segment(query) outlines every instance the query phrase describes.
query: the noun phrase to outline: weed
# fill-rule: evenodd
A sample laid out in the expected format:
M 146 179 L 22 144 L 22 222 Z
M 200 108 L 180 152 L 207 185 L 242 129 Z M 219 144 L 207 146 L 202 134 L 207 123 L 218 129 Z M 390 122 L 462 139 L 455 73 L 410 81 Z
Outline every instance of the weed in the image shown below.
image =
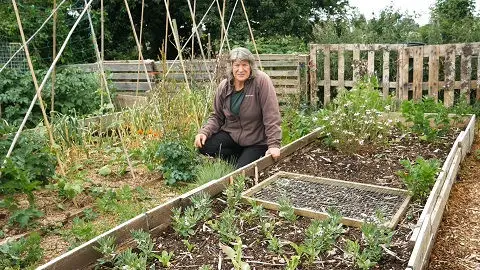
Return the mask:
M 88 208 L 84 210 L 83 211 L 84 220 L 86 221 L 92 221 L 98 218 L 98 213 L 96 213 L 92 208 Z
M 294 210 L 293 204 L 291 202 L 286 196 L 281 196 L 278 201 L 279 207 L 279 216 L 285 219 L 290 222 L 294 223 L 297 219 L 297 215 L 295 215 Z
M 439 161 L 435 159 L 426 160 L 421 157 L 417 157 L 414 163 L 413 163 L 408 160 L 401 160 L 400 163 L 404 166 L 403 170 L 397 172 L 397 174 L 403 181 L 407 188 L 411 193 L 414 199 L 418 199 L 424 201 L 428 197 L 429 193 L 435 182 L 435 177 L 440 170 Z

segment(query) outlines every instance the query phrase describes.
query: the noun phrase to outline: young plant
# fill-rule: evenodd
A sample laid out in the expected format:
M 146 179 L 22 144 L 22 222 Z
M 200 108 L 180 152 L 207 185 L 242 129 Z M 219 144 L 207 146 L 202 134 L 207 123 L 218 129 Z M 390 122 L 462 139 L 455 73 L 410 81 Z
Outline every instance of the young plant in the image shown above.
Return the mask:
M 24 238 L 23 237 L 15 241 L 10 241 L 0 245 L 0 269 L 26 269 L 33 268 L 41 259 L 43 255 L 43 250 L 40 245 L 41 239 L 38 233 L 35 232 Z
M 286 196 L 281 196 L 278 201 L 279 207 L 279 216 L 285 219 L 290 222 L 294 223 L 297 219 L 297 215 L 294 212 L 293 204 L 291 202 Z
M 289 258 L 288 257 L 284 256 L 284 258 L 286 262 L 286 270 L 296 270 L 297 268 L 300 264 L 300 256 L 296 255 L 292 255 L 289 260 Z
M 231 261 L 233 265 L 236 270 L 249 270 L 250 268 L 249 264 L 245 262 L 242 261 L 242 242 L 240 238 L 241 237 L 236 237 L 236 242 L 233 249 L 230 247 L 219 243 L 220 247 L 222 250 L 227 256 Z
M 199 218 L 204 221 L 208 220 L 212 215 L 212 211 L 211 206 L 212 201 L 207 193 L 203 192 L 201 192 L 191 196 L 190 200 L 192 203 L 197 215 L 201 217 Z
M 148 257 L 143 254 L 138 254 L 133 252 L 131 248 L 127 248 L 126 250 L 118 255 L 115 261 L 115 264 L 116 268 L 114 269 L 147 269 L 147 258 Z
M 383 248 L 388 248 L 391 242 L 394 232 L 383 225 L 385 220 L 380 212 L 377 212 L 375 221 L 369 222 L 365 222 L 362 227 L 362 235 L 363 251 L 361 248 L 360 244 L 347 239 L 346 244 L 346 251 L 348 255 L 350 255 L 359 268 L 364 269 L 369 269 L 377 265 L 383 254 Z
M 117 246 L 115 243 L 115 237 L 111 236 L 107 236 L 98 240 L 98 246 L 94 246 L 95 250 L 102 254 L 101 258 L 97 259 L 97 266 L 101 267 L 101 266 L 113 264 L 116 256 L 117 256 L 117 251 L 116 253 Z
M 159 261 L 162 265 L 163 267 L 167 267 L 167 268 L 171 266 L 171 260 L 174 256 L 174 251 L 168 252 L 164 250 L 163 250 L 160 255 L 156 254 L 153 254 Z
M 135 230 L 131 231 L 131 234 L 133 238 L 137 245 L 137 247 L 141 252 L 143 254 L 148 258 L 152 257 L 154 253 L 153 252 L 154 244 L 151 238 L 150 234 L 141 229 L 139 230 Z
M 269 235 L 269 237 L 267 237 L 267 242 L 268 244 L 267 249 L 277 254 L 283 254 L 284 252 L 282 248 L 283 247 L 283 243 L 280 240 L 280 239 L 272 235 Z
M 249 202 L 251 206 L 251 207 L 250 211 L 242 212 L 242 219 L 248 224 L 253 224 L 253 222 L 258 221 L 262 221 L 263 218 L 267 215 L 265 210 L 262 205 L 257 203 L 257 202 L 253 200 Z
M 185 238 L 195 234 L 194 226 L 196 226 L 197 222 L 201 220 L 201 217 L 195 210 L 192 206 L 187 206 L 184 211 L 182 216 L 182 211 L 181 207 L 175 208 L 172 209 L 172 226 L 175 231 L 181 236 Z
M 217 231 L 220 235 L 220 239 L 222 242 L 227 244 L 235 240 L 238 236 L 238 229 L 235 223 L 235 219 L 236 215 L 235 209 L 226 208 L 220 215 L 217 220 L 210 220 L 209 223 L 213 229 Z
M 225 175 L 226 175 L 234 170 L 234 168 L 232 164 L 223 160 L 219 159 L 213 159 L 209 158 L 209 159 L 198 166 L 195 172 L 196 178 L 195 185 L 198 186 L 206 183 L 212 180 L 218 179 Z
M 183 238 L 182 242 L 185 246 L 186 247 L 188 252 L 190 253 L 195 249 L 196 245 L 189 242 L 188 240 L 184 239 Z
M 13 225 L 17 224 L 22 228 L 26 228 L 34 224 L 35 220 L 36 219 L 43 216 L 43 212 L 39 211 L 39 210 L 32 206 L 26 209 L 19 209 L 14 211 L 11 215 L 9 219 L 9 224 Z
M 239 175 L 234 178 L 233 183 L 226 188 L 225 193 L 225 194 L 227 198 L 227 204 L 228 208 L 232 209 L 240 202 L 241 198 L 241 194 L 245 187 L 245 182 L 246 178 L 242 175 Z
M 426 200 L 429 195 L 430 191 L 434 184 L 436 179 L 435 177 L 440 170 L 439 161 L 435 159 L 426 160 L 421 157 L 417 157 L 414 163 L 413 163 L 408 160 L 401 160 L 400 163 L 404 166 L 403 170 L 397 172 L 397 174 L 403 181 L 412 195 L 414 199 L 418 199 L 422 201 Z
M 203 265 L 197 270 L 213 270 L 213 267 L 210 265 Z

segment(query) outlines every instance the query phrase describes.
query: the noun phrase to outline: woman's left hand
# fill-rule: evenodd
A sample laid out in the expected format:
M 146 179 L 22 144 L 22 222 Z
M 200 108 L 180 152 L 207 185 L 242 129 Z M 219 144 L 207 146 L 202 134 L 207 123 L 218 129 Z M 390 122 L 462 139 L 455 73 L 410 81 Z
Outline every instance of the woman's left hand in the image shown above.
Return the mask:
M 273 148 L 269 148 L 266 152 L 265 155 L 269 155 L 270 154 L 272 158 L 276 161 L 280 156 L 280 149 L 276 147 L 271 147 Z

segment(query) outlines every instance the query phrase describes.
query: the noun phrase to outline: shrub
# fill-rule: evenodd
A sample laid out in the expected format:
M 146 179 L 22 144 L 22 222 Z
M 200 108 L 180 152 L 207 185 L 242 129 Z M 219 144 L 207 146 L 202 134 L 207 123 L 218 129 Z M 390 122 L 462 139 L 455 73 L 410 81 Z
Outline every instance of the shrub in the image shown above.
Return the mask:
M 169 141 L 165 141 L 160 144 L 157 151 L 156 156 L 162 162 L 158 169 L 161 171 L 165 180 L 166 184 L 172 185 L 180 181 L 184 181 L 189 182 L 194 180 L 194 171 L 196 163 L 196 153 L 192 150 L 187 147 L 183 144 L 178 142 Z
M 417 157 L 414 163 L 413 163 L 408 160 L 401 160 L 400 163 L 404 166 L 404 170 L 398 171 L 397 174 L 403 181 L 412 195 L 414 199 L 425 200 L 429 195 L 430 191 L 434 184 L 436 179 L 435 177 L 440 170 L 439 161 L 435 159 L 426 160 L 422 157 Z

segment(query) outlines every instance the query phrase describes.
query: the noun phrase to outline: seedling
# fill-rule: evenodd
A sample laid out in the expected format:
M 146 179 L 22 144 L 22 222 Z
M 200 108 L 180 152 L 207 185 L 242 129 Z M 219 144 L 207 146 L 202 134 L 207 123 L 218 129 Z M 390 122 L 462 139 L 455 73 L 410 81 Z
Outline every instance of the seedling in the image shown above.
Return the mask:
M 228 246 L 219 243 L 220 247 L 222 250 L 227 256 L 231 261 L 233 265 L 236 270 L 249 270 L 250 268 L 249 264 L 245 262 L 242 261 L 242 242 L 240 238 L 241 237 L 236 237 L 236 242 L 234 245 L 234 249 Z
M 140 229 L 141 230 L 135 230 L 131 231 L 132 236 L 137 245 L 137 247 L 141 252 L 143 254 L 148 258 L 152 257 L 153 253 L 154 244 L 150 236 L 150 234 Z
M 400 163 L 404 166 L 404 170 L 398 171 L 397 174 L 403 181 L 414 198 L 423 201 L 428 197 L 429 193 L 435 182 L 435 177 L 440 170 L 439 161 L 435 159 L 426 160 L 421 157 L 417 157 L 414 163 L 413 163 L 408 160 L 401 160 Z
M 209 223 L 213 229 L 217 231 L 220 235 L 220 239 L 222 242 L 227 244 L 236 239 L 238 235 L 238 229 L 235 223 L 235 218 L 236 214 L 234 209 L 226 208 L 220 215 L 218 220 L 213 221 L 209 221 Z
M 196 215 L 195 209 L 191 206 L 187 206 L 182 216 L 182 210 L 180 207 L 171 209 L 173 213 L 172 218 L 172 225 L 174 230 L 181 236 L 185 238 L 190 237 L 188 236 L 196 234 L 194 228 L 197 223 L 201 218 L 197 213 Z
M 296 255 L 292 255 L 289 260 L 289 258 L 288 257 L 284 256 L 284 258 L 286 262 L 286 270 L 296 270 L 300 263 L 300 256 Z
M 192 196 L 190 199 L 192 203 L 197 215 L 204 221 L 208 220 L 212 215 L 211 202 L 212 204 L 212 202 L 209 195 L 203 191 Z
M 186 247 L 188 252 L 190 253 L 195 249 L 196 245 L 189 242 L 189 241 L 185 239 L 183 240 L 182 241 Z
M 154 254 L 153 253 L 154 257 L 155 257 L 159 260 L 163 267 L 170 267 L 171 265 L 171 260 L 174 256 L 174 251 L 168 252 L 164 250 L 163 250 L 161 254 L 162 255 Z
M 111 236 L 107 236 L 98 240 L 98 246 L 94 246 L 94 249 L 101 253 L 103 255 L 101 258 L 97 259 L 97 266 L 100 266 L 108 264 L 113 264 L 114 261 L 116 256 L 116 251 L 117 247 L 115 243 L 115 237 Z
M 240 202 L 241 198 L 241 194 L 243 190 L 245 187 L 245 176 L 241 175 L 237 175 L 234 180 L 232 184 L 227 187 L 225 191 L 225 194 L 227 198 L 227 206 L 232 209 Z
M 148 257 L 143 254 L 138 254 L 133 252 L 131 247 L 126 249 L 126 250 L 118 255 L 115 261 L 115 266 L 119 269 L 147 269 L 147 258 Z
M 287 197 L 283 196 L 281 197 L 280 197 L 278 202 L 279 206 L 279 216 L 282 217 L 288 221 L 293 223 L 297 220 L 297 216 L 295 215 L 293 205 L 289 199 Z

